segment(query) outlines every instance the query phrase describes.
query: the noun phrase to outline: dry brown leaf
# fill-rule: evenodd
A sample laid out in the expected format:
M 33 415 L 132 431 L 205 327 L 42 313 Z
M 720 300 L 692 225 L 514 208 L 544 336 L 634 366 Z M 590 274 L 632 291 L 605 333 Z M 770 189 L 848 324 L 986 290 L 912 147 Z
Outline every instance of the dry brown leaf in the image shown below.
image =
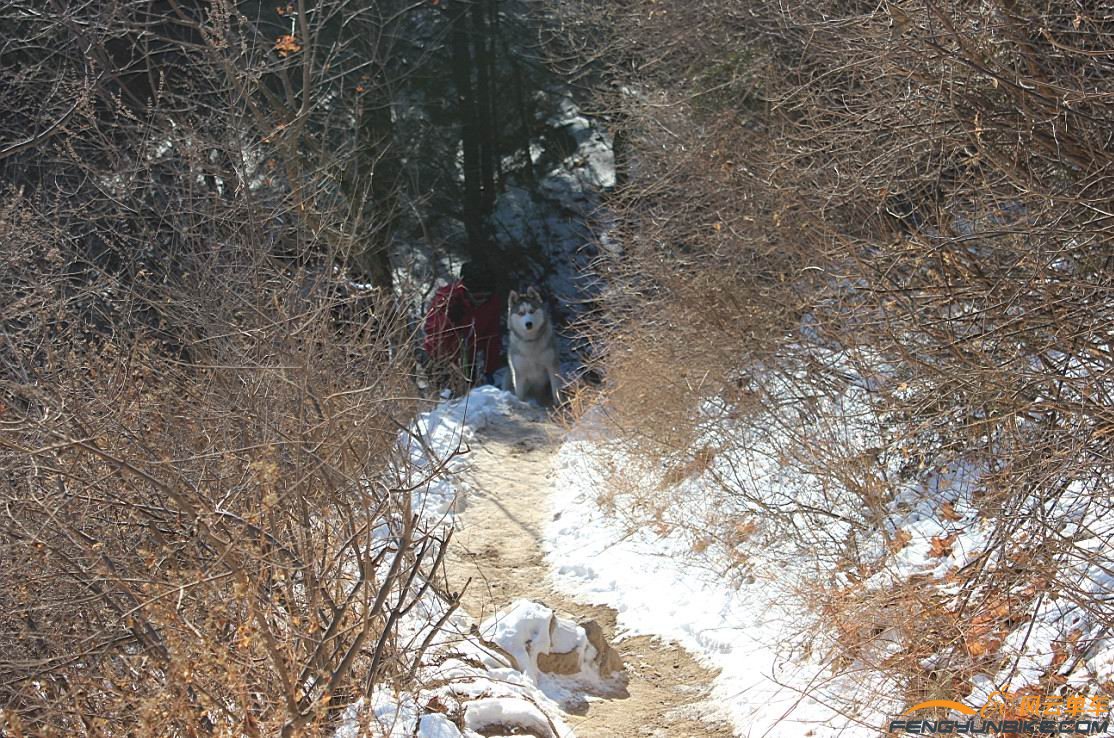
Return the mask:
M 888 543 L 888 547 L 891 553 L 895 553 L 901 550 L 908 544 L 912 537 L 912 534 L 907 530 L 903 528 L 897 530 L 893 537 Z
M 293 35 L 286 34 L 277 38 L 273 47 L 276 53 L 281 57 L 285 57 L 298 52 L 302 50 L 302 46 Z
M 951 551 L 951 547 L 957 537 L 957 533 L 953 533 L 946 536 L 936 536 L 932 537 L 931 542 L 930 556 L 936 558 L 941 558 L 950 555 Z

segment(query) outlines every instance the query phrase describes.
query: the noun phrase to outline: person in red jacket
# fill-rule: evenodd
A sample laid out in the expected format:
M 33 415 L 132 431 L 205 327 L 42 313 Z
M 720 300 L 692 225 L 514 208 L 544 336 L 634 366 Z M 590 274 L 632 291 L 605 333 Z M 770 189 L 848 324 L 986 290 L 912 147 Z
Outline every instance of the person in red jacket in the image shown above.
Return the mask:
M 506 363 L 502 340 L 501 318 L 504 308 L 504 300 L 489 272 L 476 262 L 467 262 L 462 266 L 460 278 L 438 289 L 430 302 L 424 325 L 425 336 L 423 347 L 430 361 L 431 379 L 443 386 L 447 385 L 456 388 L 481 381 L 492 383 L 493 373 Z

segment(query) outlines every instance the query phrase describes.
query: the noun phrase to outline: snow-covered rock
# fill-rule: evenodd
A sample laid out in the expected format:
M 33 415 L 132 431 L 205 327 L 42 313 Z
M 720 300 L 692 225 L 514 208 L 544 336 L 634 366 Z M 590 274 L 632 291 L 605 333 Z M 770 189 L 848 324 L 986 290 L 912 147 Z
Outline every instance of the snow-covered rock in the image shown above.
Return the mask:
M 616 652 L 602 639 L 602 628 L 592 620 L 587 627 L 557 615 L 555 611 L 542 603 L 526 600 L 517 600 L 508 610 L 499 612 L 484 622 L 480 630 L 485 637 L 496 644 L 512 658 L 516 667 L 537 683 L 541 683 L 543 674 L 571 677 L 601 686 L 621 670 L 622 664 Z

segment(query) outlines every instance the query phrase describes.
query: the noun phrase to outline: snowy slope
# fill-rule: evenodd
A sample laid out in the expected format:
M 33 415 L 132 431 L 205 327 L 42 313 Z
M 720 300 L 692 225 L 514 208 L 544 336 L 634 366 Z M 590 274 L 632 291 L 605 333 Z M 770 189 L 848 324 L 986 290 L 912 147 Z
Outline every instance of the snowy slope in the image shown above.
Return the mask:
M 1114 643 L 1100 620 L 1055 591 L 1038 591 L 1040 569 L 1028 571 L 1031 588 L 987 597 L 992 606 L 965 610 L 956 574 L 974 563 L 997 565 L 992 522 L 975 508 L 984 472 L 977 464 L 961 462 L 904 476 L 898 473 L 899 459 L 877 451 L 885 442 L 864 406 L 864 392 L 851 388 L 826 409 L 841 420 L 831 433 L 846 454 L 870 457 L 884 478 L 897 481 L 897 493 L 886 503 L 883 526 L 850 525 L 844 521 L 864 520 L 858 497 L 786 462 L 779 433 L 790 433 L 789 410 L 769 410 L 768 431 L 731 433 L 729 423 L 717 425 L 719 436 L 707 438 L 710 461 L 681 480 L 628 454 L 601 406 L 588 414 L 560 449 L 553 491 L 553 519 L 545 544 L 556 588 L 579 598 L 615 608 L 623 634 L 647 634 L 678 642 L 718 670 L 708 714 L 727 716 L 740 736 L 872 736 L 909 705 L 905 674 L 886 665 L 900 661 L 908 669 L 918 635 L 898 598 L 887 610 L 854 610 L 853 599 L 916 590 L 958 631 L 958 658 L 924 657 L 919 666 L 926 674 L 939 666 L 959 680 L 944 696 L 979 707 L 993 690 L 1046 694 L 1050 684 L 1088 694 L 1111 691 Z M 1079 561 L 1072 570 L 1078 589 L 1100 602 L 1109 592 L 1114 524 L 1079 491 L 1068 492 L 1057 511 L 1077 521 L 1064 532 L 1093 557 Z M 873 567 L 867 571 L 843 569 L 817 555 L 827 540 L 835 550 L 849 541 Z M 767 522 L 764 510 L 818 510 L 819 514 L 793 516 L 799 530 L 791 537 Z M 840 641 L 848 632 L 869 634 L 849 661 Z M 725 545 L 724 523 L 748 520 L 734 544 Z M 725 496 L 719 484 L 730 479 L 738 496 Z M 955 663 L 975 664 L 961 675 L 950 670 Z
M 900 703 L 862 702 L 858 712 L 845 713 L 858 694 L 871 695 L 893 689 L 882 676 L 860 672 L 834 680 L 829 674 L 820 649 L 811 649 L 805 625 L 812 619 L 797 591 L 805 572 L 794 569 L 793 562 L 775 555 L 753 559 L 745 575 L 730 576 L 709 561 L 692 557 L 692 542 L 684 531 L 628 530 L 597 504 L 611 470 L 627 461 L 622 449 L 583 429 L 559 451 L 553 501 L 556 520 L 547 532 L 547 547 L 556 587 L 573 595 L 615 608 L 623 635 L 655 635 L 678 643 L 719 671 L 708 706 L 709 718 L 728 719 L 742 736 L 874 736 L 887 711 Z

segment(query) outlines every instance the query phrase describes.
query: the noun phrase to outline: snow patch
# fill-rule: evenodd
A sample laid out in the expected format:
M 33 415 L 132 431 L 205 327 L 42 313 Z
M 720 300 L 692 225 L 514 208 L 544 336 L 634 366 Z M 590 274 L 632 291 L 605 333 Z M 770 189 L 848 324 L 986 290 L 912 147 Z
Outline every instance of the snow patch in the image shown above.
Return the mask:
M 459 473 L 468 466 L 467 453 L 476 433 L 500 417 L 505 417 L 522 409 L 522 403 L 510 393 L 493 386 L 485 385 L 474 389 L 464 396 L 442 402 L 431 410 L 419 415 L 409 430 L 400 434 L 399 444 L 408 465 L 408 483 L 415 487 L 412 504 L 414 511 L 427 519 L 449 521 L 453 513 L 461 511 L 465 503 L 459 494 L 461 487 Z
M 721 714 L 732 723 L 738 735 L 761 735 L 772 738 L 875 736 L 892 705 L 882 705 L 866 699 L 891 687 L 882 678 L 863 671 L 851 679 L 833 679 L 818 649 L 812 650 L 802 626 L 810 619 L 794 590 L 803 573 L 772 560 L 753 570 L 750 579 L 734 579 L 692 564 L 690 544 L 682 534 L 623 530 L 596 505 L 607 463 L 618 463 L 615 448 L 582 438 L 569 440 L 558 453 L 554 497 L 555 520 L 546 531 L 547 556 L 554 569 L 553 580 L 558 589 L 593 603 L 614 608 L 622 635 L 654 635 L 677 643 L 720 672 L 713 684 L 708 709 L 711 715 Z M 858 714 L 844 715 L 824 698 L 838 691 L 841 702 L 858 706 Z

